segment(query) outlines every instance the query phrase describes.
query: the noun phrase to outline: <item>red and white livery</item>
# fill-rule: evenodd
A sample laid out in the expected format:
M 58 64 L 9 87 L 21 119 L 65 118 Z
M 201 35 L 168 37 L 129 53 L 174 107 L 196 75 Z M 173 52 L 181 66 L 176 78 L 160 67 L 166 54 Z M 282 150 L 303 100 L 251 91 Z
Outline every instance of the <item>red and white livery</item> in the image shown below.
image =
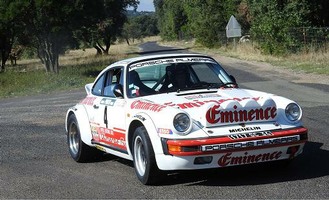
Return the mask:
M 123 60 L 110 65 L 99 74 L 94 83 L 85 85 L 87 96 L 76 105 L 68 110 L 66 118 L 66 126 L 69 151 L 73 159 L 78 162 L 90 161 L 96 155 L 103 151 L 133 161 L 137 177 L 144 184 L 151 184 L 159 180 L 158 175 L 170 170 L 187 170 L 224 167 L 288 159 L 292 159 L 302 153 L 304 145 L 307 140 L 307 129 L 301 124 L 302 111 L 299 105 L 295 102 L 286 98 L 267 93 L 239 88 L 233 76 L 228 74 L 213 58 L 204 55 L 194 54 L 166 54 L 160 55 L 146 56 Z

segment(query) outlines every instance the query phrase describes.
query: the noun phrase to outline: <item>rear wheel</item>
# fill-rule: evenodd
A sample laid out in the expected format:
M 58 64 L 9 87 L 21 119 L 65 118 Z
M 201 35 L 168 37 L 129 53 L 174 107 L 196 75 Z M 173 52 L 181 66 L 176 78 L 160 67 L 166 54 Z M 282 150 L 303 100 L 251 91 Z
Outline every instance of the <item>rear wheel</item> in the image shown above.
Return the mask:
M 78 162 L 85 162 L 92 161 L 99 152 L 98 150 L 85 144 L 81 139 L 81 136 L 79 126 L 76 118 L 74 114 L 69 117 L 68 122 L 67 142 L 68 144 L 70 154 L 73 159 Z
M 161 172 L 158 168 L 155 159 L 154 151 L 147 132 L 145 128 L 146 127 L 141 126 L 136 129 L 134 133 L 133 142 L 133 155 L 135 172 L 138 178 L 143 184 L 148 185 L 156 183 L 160 177 L 158 176 L 162 174 Z

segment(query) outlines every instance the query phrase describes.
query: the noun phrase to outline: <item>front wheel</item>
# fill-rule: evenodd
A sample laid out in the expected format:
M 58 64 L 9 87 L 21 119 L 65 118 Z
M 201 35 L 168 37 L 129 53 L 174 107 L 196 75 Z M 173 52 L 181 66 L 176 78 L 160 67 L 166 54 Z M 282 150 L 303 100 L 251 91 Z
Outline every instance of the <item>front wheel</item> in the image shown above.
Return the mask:
M 158 179 L 161 172 L 158 168 L 155 159 L 154 151 L 147 132 L 144 126 L 137 128 L 134 133 L 133 142 L 133 155 L 135 172 L 138 178 L 143 184 L 147 185 L 154 184 L 157 180 Z
M 85 162 L 92 161 L 99 152 L 98 150 L 85 144 L 81 139 L 80 129 L 75 115 L 74 114 L 70 116 L 69 115 L 68 124 L 67 141 L 71 157 L 77 162 Z

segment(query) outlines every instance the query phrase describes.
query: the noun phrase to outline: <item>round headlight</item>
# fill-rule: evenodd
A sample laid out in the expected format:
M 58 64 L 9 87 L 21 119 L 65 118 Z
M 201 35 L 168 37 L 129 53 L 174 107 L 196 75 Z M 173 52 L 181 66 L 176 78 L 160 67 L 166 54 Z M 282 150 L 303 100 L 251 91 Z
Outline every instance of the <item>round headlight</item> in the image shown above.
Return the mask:
M 291 103 L 289 104 L 288 104 L 285 110 L 286 117 L 291 121 L 295 121 L 299 119 L 301 115 L 301 110 L 299 106 L 295 103 Z
M 173 124 L 175 128 L 178 132 L 183 132 L 187 131 L 190 126 L 190 120 L 189 116 L 183 113 L 180 113 L 178 114 L 174 117 Z

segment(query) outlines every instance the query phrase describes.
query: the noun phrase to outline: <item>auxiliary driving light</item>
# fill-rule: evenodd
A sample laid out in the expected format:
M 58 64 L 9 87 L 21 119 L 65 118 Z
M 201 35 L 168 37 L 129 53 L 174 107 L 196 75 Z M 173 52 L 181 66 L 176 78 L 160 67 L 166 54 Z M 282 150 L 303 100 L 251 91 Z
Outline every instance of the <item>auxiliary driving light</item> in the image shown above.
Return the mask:
M 212 156 L 204 156 L 200 157 L 196 157 L 194 160 L 194 164 L 208 164 L 212 162 L 213 158 Z

